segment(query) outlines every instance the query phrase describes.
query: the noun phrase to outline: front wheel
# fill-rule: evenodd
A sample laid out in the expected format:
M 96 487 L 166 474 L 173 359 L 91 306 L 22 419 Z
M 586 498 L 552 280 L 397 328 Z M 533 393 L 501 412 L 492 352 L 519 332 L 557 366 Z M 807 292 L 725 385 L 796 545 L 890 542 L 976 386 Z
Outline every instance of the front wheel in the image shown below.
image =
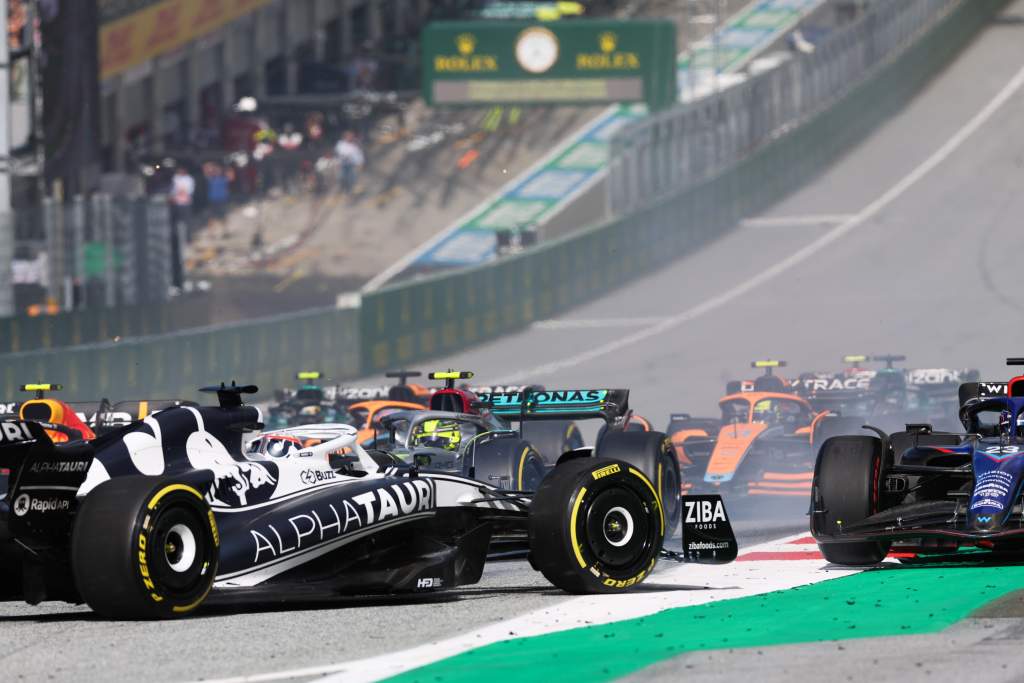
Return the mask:
M 217 570 L 219 537 L 213 513 L 200 492 L 190 485 L 141 476 L 115 478 L 101 485 L 87 495 L 80 509 L 72 537 L 72 569 L 76 585 L 83 599 L 97 614 L 116 619 L 159 619 L 183 616 L 200 606 L 212 587 Z
M 652 483 L 642 472 L 625 462 L 602 459 L 580 458 L 560 464 L 542 483 L 531 504 L 529 519 L 530 561 L 553 585 L 571 593 L 609 593 L 620 592 L 643 581 L 654 568 L 665 536 L 665 520 L 659 497 Z
M 885 477 L 883 462 L 883 443 L 875 436 L 838 436 L 826 440 L 821 447 L 814 472 L 812 528 L 814 535 L 842 535 L 843 527 L 863 520 L 879 511 L 882 485 Z M 873 565 L 884 559 L 890 548 L 890 542 L 861 541 L 855 542 L 819 542 L 819 548 L 825 558 L 835 564 L 855 566 Z

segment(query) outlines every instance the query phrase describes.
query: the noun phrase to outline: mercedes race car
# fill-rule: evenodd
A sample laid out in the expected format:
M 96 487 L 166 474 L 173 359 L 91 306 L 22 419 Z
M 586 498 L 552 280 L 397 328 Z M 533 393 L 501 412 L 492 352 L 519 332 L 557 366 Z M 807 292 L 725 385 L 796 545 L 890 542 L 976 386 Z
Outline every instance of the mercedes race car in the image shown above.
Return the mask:
M 840 436 L 827 440 L 820 449 L 814 471 L 811 531 L 826 559 L 837 564 L 870 565 L 883 559 L 894 541 L 920 554 L 949 553 L 963 547 L 1021 553 L 1024 549 L 1024 517 L 1020 500 L 1024 481 L 1024 376 L 1017 376 L 1008 383 L 964 383 L 959 390 L 963 402 L 958 414 L 966 432 L 958 433 L 933 431 L 929 424 L 907 424 L 906 429 L 889 435 L 879 429 L 874 435 Z M 1024 359 L 1009 359 L 1010 364 L 1024 364 Z
M 678 524 L 681 509 L 678 499 L 680 475 L 677 461 L 665 435 L 659 432 L 634 431 L 627 428 L 629 421 L 628 390 L 557 390 L 525 391 L 484 394 L 477 396 L 471 413 L 465 405 L 458 411 L 425 410 L 393 413 L 382 420 L 387 436 L 375 442 L 375 447 L 425 471 L 455 472 L 505 489 L 532 490 L 560 463 L 574 458 L 599 456 L 624 460 L 638 468 L 656 484 L 659 497 L 665 501 L 668 531 L 672 532 Z M 587 447 L 566 437 L 564 424 L 577 432 L 575 420 L 601 418 L 605 432 L 596 447 Z M 564 441 L 537 446 L 532 435 L 549 435 L 537 426 L 554 424 Z
M 813 466 L 812 437 L 815 421 L 820 417 L 806 400 L 790 392 L 790 384 L 773 373 L 773 369 L 786 366 L 784 361 L 755 361 L 751 367 L 764 369 L 765 374 L 749 382 L 730 382 L 727 388 L 739 390 L 720 398 L 721 418 L 697 418 L 685 413 L 672 414 L 667 429 L 683 472 L 683 488 L 687 491 L 717 491 L 763 496 L 804 497 L 809 496 Z
M 432 591 L 478 582 L 495 529 L 520 528 L 532 565 L 556 586 L 573 593 L 615 593 L 631 588 L 648 578 L 660 557 L 714 563 L 735 560 L 736 544 L 720 497 L 689 499 L 681 554 L 664 549 L 666 518 L 655 484 L 630 462 L 600 457 L 567 458 L 533 491 L 502 489 L 464 476 L 427 472 L 392 461 L 378 462 L 357 444 L 355 429 L 346 425 L 304 427 L 310 444 L 282 459 L 243 450 L 244 435 L 260 428 L 260 410 L 242 404 L 241 396 L 257 387 L 218 387 L 219 407 L 174 407 L 93 440 L 53 445 L 40 425 L 26 420 L 0 423 L 0 465 L 13 470 L 10 505 L 0 507 L 0 529 L 24 579 L 21 595 L 32 604 L 45 600 L 83 601 L 102 616 L 127 619 L 179 617 L 215 601 L 312 599 L 339 595 Z M 359 464 L 342 472 L 331 468 L 325 455 L 349 448 Z

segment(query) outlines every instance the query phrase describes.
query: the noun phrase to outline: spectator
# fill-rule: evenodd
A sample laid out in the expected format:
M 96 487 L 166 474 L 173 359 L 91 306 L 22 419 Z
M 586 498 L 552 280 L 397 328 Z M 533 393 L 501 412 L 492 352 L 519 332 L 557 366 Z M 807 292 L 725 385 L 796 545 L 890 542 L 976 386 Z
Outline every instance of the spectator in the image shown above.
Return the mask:
M 193 200 L 195 192 L 195 180 L 183 165 L 178 166 L 172 179 L 171 196 L 172 221 L 187 238 L 192 237 L 189 233 Z
M 364 164 L 365 158 L 362 150 L 355 141 L 355 134 L 351 131 L 346 131 L 335 147 L 335 153 L 339 161 L 340 168 L 339 172 L 341 191 L 346 194 L 353 194 L 358 180 L 358 172 Z
M 206 178 L 207 190 L 207 201 L 211 217 L 215 221 L 224 223 L 226 216 L 229 197 L 229 180 L 223 169 L 219 164 L 211 162 L 204 165 L 204 174 Z

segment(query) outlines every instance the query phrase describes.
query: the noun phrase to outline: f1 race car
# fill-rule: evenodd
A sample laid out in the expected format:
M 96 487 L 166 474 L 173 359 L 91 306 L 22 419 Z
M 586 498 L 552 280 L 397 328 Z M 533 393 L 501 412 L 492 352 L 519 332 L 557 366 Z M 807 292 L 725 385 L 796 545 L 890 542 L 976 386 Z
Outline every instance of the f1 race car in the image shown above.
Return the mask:
M 647 579 L 660 557 L 718 564 L 736 559 L 736 545 L 722 501 L 718 496 L 688 500 L 682 554 L 663 549 L 666 525 L 663 508 L 654 484 L 638 468 L 617 459 L 581 457 L 561 462 L 534 492 L 502 489 L 465 477 L 375 461 L 356 443 L 356 429 L 346 425 L 325 426 L 312 436 L 319 442 L 281 459 L 242 451 L 243 435 L 259 427 L 259 409 L 243 405 L 241 397 L 257 387 L 217 387 L 219 407 L 173 407 L 90 442 L 53 444 L 36 422 L 10 421 L 0 424 L 0 464 L 14 471 L 10 508 L 0 518 L 0 531 L 14 539 L 24 578 L 23 597 L 32 604 L 48 599 L 85 602 L 101 615 L 116 618 L 170 618 L 189 614 L 207 602 L 325 597 L 338 595 L 430 591 L 478 582 L 494 528 L 523 528 L 531 564 L 556 586 L 573 593 L 616 593 L 630 588 Z M 336 472 L 323 455 L 348 448 L 358 457 L 359 469 Z
M 627 429 L 631 415 L 627 390 L 530 390 L 471 395 L 464 390 L 448 388 L 437 391 L 433 402 L 442 408 L 447 395 L 450 410 L 401 411 L 389 415 L 381 420 L 386 432 L 374 445 L 404 462 L 413 464 L 425 471 L 455 472 L 506 489 L 531 490 L 559 463 L 570 459 L 595 455 L 625 459 L 643 472 L 657 484 L 660 496 L 665 502 L 669 532 L 678 525 L 680 506 L 676 501 L 679 488 L 679 465 L 663 433 Z M 603 418 L 605 434 L 596 447 L 587 448 L 571 438 L 578 433 L 575 420 Z M 533 435 L 547 436 L 547 431 L 535 427 L 546 424 L 555 425 L 562 440 L 547 442 L 544 452 L 533 442 Z
M 695 418 L 685 413 L 672 414 L 667 429 L 684 474 L 684 490 L 726 491 L 764 496 L 800 497 L 809 495 L 814 462 L 811 439 L 815 420 L 820 417 L 807 401 L 789 390 L 790 384 L 773 373 L 773 369 L 786 366 L 784 361 L 765 360 L 752 362 L 752 367 L 764 369 L 764 375 L 748 382 L 730 382 L 727 388 L 737 390 L 720 399 L 721 418 Z
M 962 382 L 977 381 L 978 370 L 939 368 L 901 369 L 893 365 L 906 359 L 903 355 L 866 356 L 856 355 L 842 359 L 851 366 L 839 373 L 805 373 L 793 384 L 797 393 L 807 399 L 815 410 L 828 412 L 829 416 L 818 423 L 821 435 L 815 434 L 815 440 L 820 443 L 830 436 L 863 433 L 861 427 L 866 421 L 885 430 L 896 430 L 909 422 L 919 423 L 926 422 L 951 430 L 959 428 L 955 416 L 958 408 L 957 391 Z M 886 367 L 876 370 L 862 367 L 861 363 L 868 361 L 883 362 Z
M 837 564 L 868 565 L 881 561 L 894 541 L 923 553 L 949 553 L 965 545 L 997 551 L 1024 551 L 1024 518 L 1020 502 L 1024 477 L 1024 376 L 1017 376 L 1008 383 L 965 383 L 961 387 L 962 406 L 958 414 L 967 433 L 935 432 L 926 424 L 908 424 L 905 430 L 890 435 L 878 429 L 875 435 L 833 437 L 823 444 L 815 465 L 810 529 L 826 559 Z M 1007 359 L 1012 365 L 1024 365 L 1024 359 Z

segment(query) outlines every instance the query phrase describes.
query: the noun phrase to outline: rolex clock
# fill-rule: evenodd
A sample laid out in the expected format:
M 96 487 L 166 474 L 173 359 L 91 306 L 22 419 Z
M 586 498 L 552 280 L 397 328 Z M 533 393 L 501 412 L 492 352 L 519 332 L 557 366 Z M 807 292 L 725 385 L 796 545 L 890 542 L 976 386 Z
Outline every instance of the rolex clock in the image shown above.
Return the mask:
M 549 70 L 557 61 L 559 53 L 559 46 L 557 38 L 553 32 L 543 27 L 535 26 L 523 30 L 516 39 L 515 48 L 515 57 L 522 69 L 533 74 L 541 74 Z

